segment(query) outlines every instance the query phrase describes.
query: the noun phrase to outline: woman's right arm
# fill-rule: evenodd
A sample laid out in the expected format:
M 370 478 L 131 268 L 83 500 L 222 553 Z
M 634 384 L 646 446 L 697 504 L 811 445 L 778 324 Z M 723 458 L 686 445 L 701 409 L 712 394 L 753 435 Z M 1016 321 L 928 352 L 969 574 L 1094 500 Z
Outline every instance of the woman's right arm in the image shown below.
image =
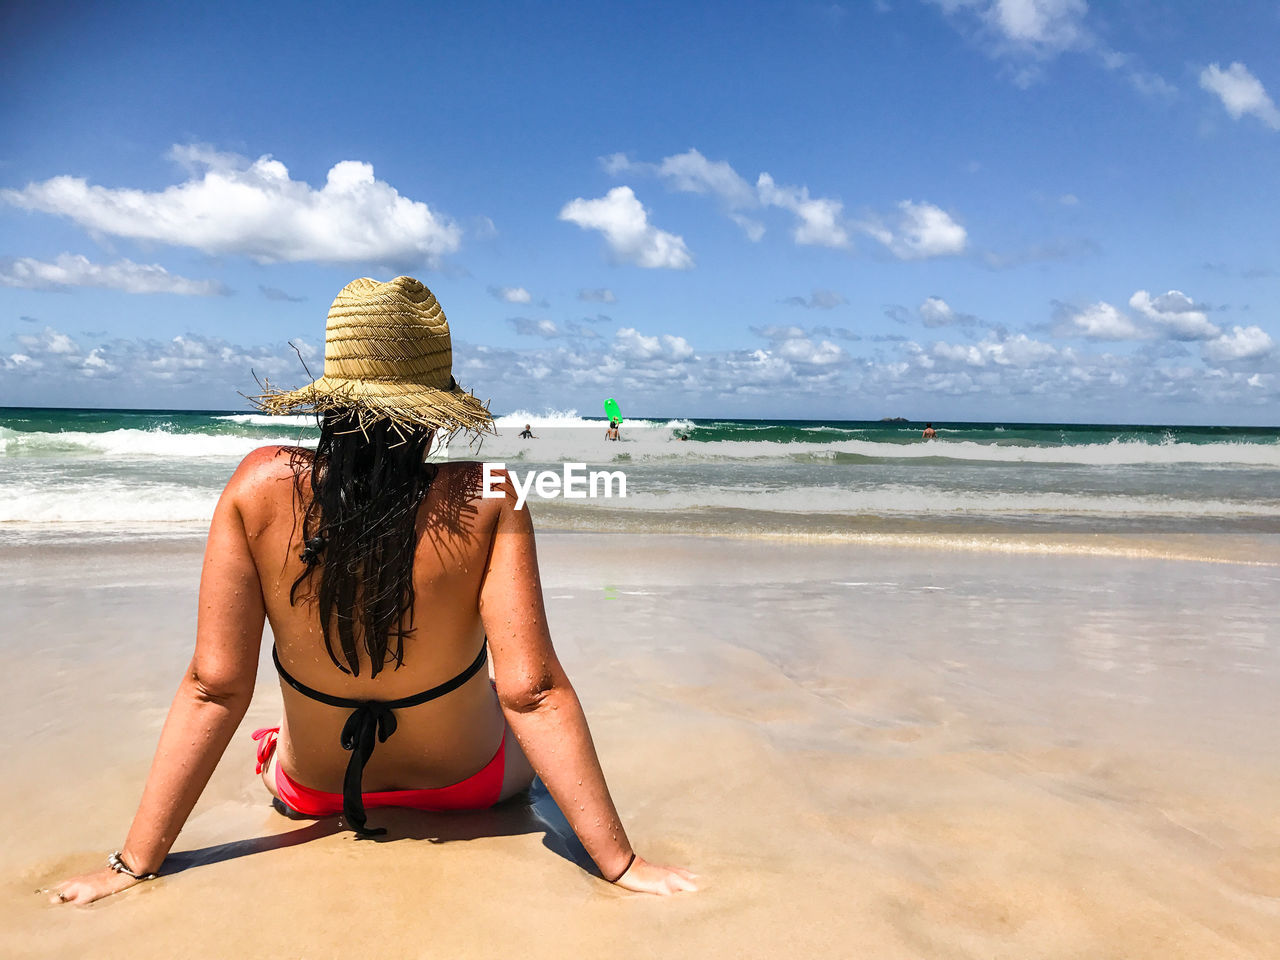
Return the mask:
M 509 725 L 530 762 L 603 876 L 629 890 L 662 894 L 696 890 L 692 874 L 681 868 L 655 865 L 634 854 L 607 787 L 581 705 L 553 649 L 545 615 L 531 519 L 527 509 L 515 510 L 513 492 L 503 502 L 480 595 L 480 611 L 492 653 L 497 693 Z
M 245 459 L 217 503 L 209 533 L 200 585 L 195 651 L 170 708 L 135 818 L 120 853 L 124 863 L 137 874 L 157 872 L 247 710 L 253 692 L 265 616 L 261 587 L 237 499 L 251 484 L 249 480 L 270 455 L 259 450 Z M 90 873 L 65 880 L 53 896 L 53 902 L 87 904 L 136 884 L 136 880 L 107 866 Z

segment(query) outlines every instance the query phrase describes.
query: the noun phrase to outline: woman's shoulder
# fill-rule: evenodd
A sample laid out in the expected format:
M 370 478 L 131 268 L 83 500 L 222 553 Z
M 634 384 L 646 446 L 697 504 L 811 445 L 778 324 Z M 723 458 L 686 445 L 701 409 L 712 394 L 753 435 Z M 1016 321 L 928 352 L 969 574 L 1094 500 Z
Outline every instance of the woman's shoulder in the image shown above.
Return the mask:
M 293 475 L 296 464 L 301 463 L 308 469 L 315 452 L 306 448 L 286 445 L 272 445 L 256 448 L 245 456 L 235 472 L 234 477 L 246 481 L 276 478 L 281 475 Z
M 437 472 L 433 485 L 436 490 L 437 502 L 445 504 L 455 512 L 465 505 L 466 513 L 495 525 L 500 514 L 516 502 L 516 495 L 508 472 L 491 463 L 459 460 L 435 464 Z
M 436 463 L 438 482 L 450 488 L 456 496 L 487 501 L 503 501 L 512 490 L 510 475 L 505 466 L 487 462 L 461 460 Z
M 298 475 L 298 467 L 309 469 L 313 451 L 294 446 L 274 445 L 257 448 L 243 458 L 227 485 L 226 493 L 232 495 L 238 502 L 259 501 L 265 497 L 273 497 L 283 492 L 292 495 L 293 483 Z
M 455 502 L 483 500 L 484 480 L 484 465 L 477 461 L 458 460 L 441 462 L 434 464 L 435 478 L 432 482 L 434 487 L 445 491 L 448 499 Z

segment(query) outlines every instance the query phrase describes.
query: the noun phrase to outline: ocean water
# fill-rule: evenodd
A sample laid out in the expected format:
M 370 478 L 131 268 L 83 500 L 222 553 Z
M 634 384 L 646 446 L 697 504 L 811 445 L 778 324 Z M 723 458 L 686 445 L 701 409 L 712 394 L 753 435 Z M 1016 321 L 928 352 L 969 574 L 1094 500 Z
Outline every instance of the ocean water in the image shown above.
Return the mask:
M 560 470 L 565 461 L 626 473 L 626 498 L 529 499 L 539 526 L 562 529 L 867 537 L 927 534 L 1060 533 L 1104 535 L 1142 533 L 1280 534 L 1280 430 L 1269 428 L 996 423 L 937 423 L 935 440 L 923 441 L 919 423 L 734 420 L 725 419 L 627 420 L 619 444 L 604 440 L 605 421 L 568 411 L 537 414 L 519 410 L 497 418 L 499 436 L 435 451 L 435 458 L 499 461 L 516 470 Z M 315 443 L 315 419 L 219 411 L 150 411 L 0 408 L 0 538 L 190 535 L 205 528 L 221 488 L 241 458 L 259 445 Z M 520 440 L 517 434 L 529 422 L 538 439 Z

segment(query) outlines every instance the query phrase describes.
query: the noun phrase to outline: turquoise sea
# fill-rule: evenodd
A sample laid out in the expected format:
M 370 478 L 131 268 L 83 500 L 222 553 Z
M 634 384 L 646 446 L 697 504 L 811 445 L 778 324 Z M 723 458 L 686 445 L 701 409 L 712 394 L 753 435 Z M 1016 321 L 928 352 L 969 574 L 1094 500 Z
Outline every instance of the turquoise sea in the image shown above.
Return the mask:
M 470 447 L 460 441 L 436 456 L 502 462 L 515 469 L 561 469 L 564 462 L 580 462 L 626 473 L 627 497 L 574 500 L 530 498 L 531 507 L 543 527 L 624 531 L 853 534 L 890 531 L 997 531 L 1280 533 L 1280 429 L 1220 426 L 987 423 L 936 423 L 937 439 L 922 440 L 923 423 L 720 419 L 637 419 L 624 422 L 620 444 L 604 440 L 604 421 L 567 412 L 515 412 L 498 417 L 499 436 Z M 0 537 L 191 534 L 206 525 L 218 493 L 240 458 L 260 444 L 315 442 L 314 420 L 234 411 L 154 411 L 0 408 Z M 538 439 L 521 441 L 516 435 L 529 422 Z

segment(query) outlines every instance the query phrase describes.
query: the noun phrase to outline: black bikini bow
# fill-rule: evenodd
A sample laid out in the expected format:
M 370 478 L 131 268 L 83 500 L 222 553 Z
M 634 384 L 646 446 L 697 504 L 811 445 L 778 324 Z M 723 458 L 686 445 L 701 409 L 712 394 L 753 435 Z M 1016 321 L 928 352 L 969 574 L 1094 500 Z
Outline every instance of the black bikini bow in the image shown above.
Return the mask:
M 343 801 L 344 815 L 352 829 L 362 836 L 374 836 L 387 833 L 385 828 L 368 828 L 362 793 L 362 780 L 364 768 L 375 749 L 375 742 L 384 742 L 395 732 L 397 725 L 396 717 L 386 701 L 364 701 L 350 714 L 341 733 L 341 746 L 352 753 L 344 777 Z

